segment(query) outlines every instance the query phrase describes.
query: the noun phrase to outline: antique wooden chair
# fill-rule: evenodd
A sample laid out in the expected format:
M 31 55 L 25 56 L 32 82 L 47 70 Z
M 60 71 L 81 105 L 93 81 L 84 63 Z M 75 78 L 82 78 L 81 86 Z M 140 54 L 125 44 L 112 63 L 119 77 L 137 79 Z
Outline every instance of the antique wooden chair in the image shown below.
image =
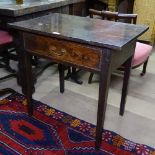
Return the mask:
M 148 61 L 150 55 L 152 50 L 152 46 L 149 45 L 147 41 L 137 41 L 136 45 L 135 52 L 132 63 L 132 69 L 139 67 L 141 65 L 143 65 L 143 67 L 142 71 L 140 75 L 142 76 L 146 73 L 146 69 Z M 90 18 L 94 18 L 92 17 L 99 18 L 105 20 L 113 20 L 119 22 L 125 22 L 129 23 L 136 24 L 137 16 L 137 14 L 127 14 L 115 12 L 107 11 L 100 11 L 92 9 L 89 10 L 90 16 Z M 91 73 L 89 77 L 88 83 L 91 83 L 94 73 Z M 123 65 L 118 69 L 123 71 L 123 66 Z
M 9 55 L 8 51 L 9 53 L 8 49 L 11 47 L 12 47 L 13 42 L 12 42 L 13 40 L 11 35 L 6 31 L 0 30 L 0 54 L 2 57 L 2 59 L 0 61 L 0 68 L 3 67 L 5 67 L 8 71 L 12 72 L 16 72 L 10 67 L 9 62 Z M 9 88 L 2 88 L 4 89 L 0 89 L 0 97 L 7 94 L 14 93 L 15 91 L 13 89 Z M 7 78 L 11 76 L 14 76 L 14 73 L 11 74 L 4 77 L 1 77 L 0 80 L 6 79 Z
M 16 76 L 16 72 L 15 70 L 11 68 L 10 63 L 10 52 L 11 52 L 15 49 L 11 47 L 13 47 L 13 39 L 11 35 L 6 31 L 2 30 L 0 30 L 0 59 L 1 57 L 0 62 L 0 68 L 5 68 L 9 73 L 10 71 L 10 74 L 6 76 L 2 77 L 0 77 L 0 81 L 1 80 L 14 76 Z
M 132 62 L 132 66 L 131 66 L 133 69 L 138 67 L 143 64 L 143 68 L 141 74 L 139 75 L 143 76 L 146 72 L 146 69 L 148 61 L 150 55 L 152 50 L 152 46 L 149 45 L 145 43 L 142 43 L 138 41 L 136 42 L 135 53 Z M 92 19 L 94 15 L 101 19 L 113 20 L 119 22 L 125 22 L 129 23 L 136 24 L 137 14 L 125 14 L 116 12 L 104 11 L 99 11 L 91 9 L 90 10 L 90 16 Z M 120 106 L 120 115 L 122 115 L 124 114 L 125 106 L 126 105 L 122 104 Z M 91 73 L 89 77 L 89 79 L 88 83 L 90 83 L 92 82 L 92 78 L 94 74 L 95 73 Z M 123 71 L 125 63 L 118 69 Z
M 0 30 L 0 68 L 5 68 L 9 73 L 8 75 L 1 77 L 0 76 L 0 80 L 2 80 L 12 77 L 16 77 L 17 75 L 17 71 L 12 68 L 10 64 L 10 60 L 18 61 L 18 57 L 16 53 L 14 44 L 13 43 L 13 39 L 11 35 L 6 31 L 4 30 Z M 41 66 L 38 65 L 39 61 L 38 62 L 38 57 L 34 56 L 32 56 L 32 65 L 33 65 L 37 68 L 38 66 L 38 70 L 36 74 L 37 76 L 41 74 L 44 70 L 52 64 L 54 63 L 47 63 L 43 66 L 39 65 Z

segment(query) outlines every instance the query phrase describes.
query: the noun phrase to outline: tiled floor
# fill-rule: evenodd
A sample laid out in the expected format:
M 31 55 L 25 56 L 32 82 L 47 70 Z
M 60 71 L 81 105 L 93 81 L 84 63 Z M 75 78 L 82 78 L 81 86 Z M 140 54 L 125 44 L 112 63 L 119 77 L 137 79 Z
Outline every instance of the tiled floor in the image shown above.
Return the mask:
M 108 101 L 108 105 L 107 109 L 106 114 L 105 128 L 116 132 L 127 138 L 139 143 L 143 143 L 155 147 L 155 110 L 155 68 L 154 70 L 155 62 L 155 54 L 153 54 L 150 59 L 147 70 L 147 74 L 142 77 L 139 76 L 140 68 L 133 70 L 130 81 L 129 94 L 127 100 L 126 109 L 125 113 L 123 117 L 119 116 L 119 107 L 121 91 L 122 82 L 122 78 L 121 74 L 115 73 L 112 77 L 109 94 Z M 58 109 L 66 112 L 77 117 L 92 123 L 96 125 L 96 112 L 97 108 L 98 88 L 98 75 L 94 75 L 94 79 L 92 84 L 87 84 L 89 73 L 83 72 L 85 71 L 80 72 L 80 77 L 83 81 L 83 85 L 78 85 L 69 81 L 65 81 L 65 85 L 66 90 L 64 94 L 59 94 L 59 85 L 57 67 L 56 65 L 47 69 L 38 79 L 36 86 L 36 92 L 33 96 L 34 98 L 43 102 Z M 21 93 L 21 88 L 17 85 L 15 78 L 11 78 L 11 79 L 1 82 L 0 85 L 1 88 L 6 87 L 11 87 Z M 1 69 L 0 72 L 0 76 L 7 73 Z

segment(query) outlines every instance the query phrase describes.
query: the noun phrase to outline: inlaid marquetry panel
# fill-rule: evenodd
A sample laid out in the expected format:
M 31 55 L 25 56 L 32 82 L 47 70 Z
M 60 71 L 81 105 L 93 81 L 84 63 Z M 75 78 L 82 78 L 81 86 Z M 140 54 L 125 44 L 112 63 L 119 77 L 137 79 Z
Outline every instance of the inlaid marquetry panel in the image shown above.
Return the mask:
M 25 49 L 41 56 L 44 56 L 59 61 L 73 64 L 84 67 L 98 70 L 100 68 L 101 56 L 101 49 L 99 48 L 94 48 L 94 47 L 81 44 L 78 43 L 68 42 L 67 41 L 49 37 L 39 36 L 38 35 L 25 33 L 24 35 L 25 41 L 24 39 L 25 45 Z

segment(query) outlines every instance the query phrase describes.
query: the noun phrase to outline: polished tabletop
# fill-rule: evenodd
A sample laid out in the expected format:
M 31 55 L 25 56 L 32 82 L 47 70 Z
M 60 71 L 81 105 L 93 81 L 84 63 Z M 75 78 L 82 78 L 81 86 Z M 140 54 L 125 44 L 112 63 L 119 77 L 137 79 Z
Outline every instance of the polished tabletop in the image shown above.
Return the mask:
M 129 24 L 117 22 L 108 21 L 104 20 L 87 18 L 88 17 L 81 17 L 62 14 L 56 13 L 52 13 L 52 14 L 33 19 L 32 19 L 25 21 L 17 22 L 9 24 L 9 27 L 29 32 L 46 35 L 49 36 L 62 39 L 69 40 L 76 42 L 86 43 L 90 45 L 93 45 L 102 47 L 106 47 L 117 50 L 121 50 L 127 43 L 135 39 L 148 29 L 148 26 Z
M 23 4 L 18 5 L 16 4 L 16 0 L 0 0 L 0 15 L 17 16 L 26 15 L 24 14 L 32 13 L 36 12 L 41 11 L 52 9 L 54 8 L 63 6 L 75 3 L 82 2 L 85 0 L 23 0 Z

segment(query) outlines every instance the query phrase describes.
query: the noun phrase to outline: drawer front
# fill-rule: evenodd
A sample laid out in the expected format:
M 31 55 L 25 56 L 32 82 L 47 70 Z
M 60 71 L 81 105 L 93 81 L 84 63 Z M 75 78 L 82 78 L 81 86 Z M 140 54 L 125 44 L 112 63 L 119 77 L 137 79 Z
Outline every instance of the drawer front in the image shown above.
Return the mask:
M 101 51 L 102 50 L 98 48 L 94 48 L 89 46 L 85 46 L 80 44 L 53 38 L 49 37 L 47 37 L 31 34 L 25 33 L 24 35 L 24 39 L 25 49 L 32 53 L 35 53 L 41 55 L 39 56 L 44 56 L 52 59 L 59 62 L 72 64 L 84 67 L 98 70 L 100 67 Z

